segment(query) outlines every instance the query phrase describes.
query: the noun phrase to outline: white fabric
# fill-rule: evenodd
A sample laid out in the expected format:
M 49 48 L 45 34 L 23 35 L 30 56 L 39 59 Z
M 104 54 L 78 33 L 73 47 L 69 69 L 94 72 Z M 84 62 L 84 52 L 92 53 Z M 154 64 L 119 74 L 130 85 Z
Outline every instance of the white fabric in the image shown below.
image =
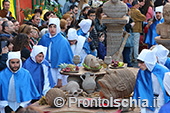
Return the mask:
M 34 46 L 33 47 L 32 51 L 30 55 L 32 60 L 36 63 L 35 57 L 40 53 L 42 52 L 44 56 L 44 59 L 41 61 L 43 62 L 46 56 L 47 49 L 48 48 L 41 45 L 36 45 Z
M 150 51 L 148 51 L 145 56 L 144 61 L 145 64 L 147 68 L 151 73 L 154 67 L 157 62 L 156 56 L 155 56 L 154 52 Z
M 92 20 L 88 19 L 83 19 L 79 24 L 80 28 L 82 29 L 83 33 L 88 33 L 88 32 L 90 29 L 92 24 Z
M 52 42 L 50 42 L 49 47 L 48 56 L 48 60 L 51 64 L 51 48 Z
M 163 82 L 166 92 L 170 95 L 170 72 L 169 72 L 165 73 L 165 74 Z
M 11 59 L 19 59 L 20 61 L 20 69 L 19 67 L 18 72 L 20 70 L 22 66 L 21 55 L 20 51 L 16 51 L 18 52 L 9 52 L 8 55 L 8 60 L 6 62 L 7 67 L 10 69 L 9 62 Z M 17 73 L 17 72 L 18 71 L 14 72 Z
M 138 56 L 137 59 L 143 61 L 143 63 L 146 55 L 150 50 L 146 49 L 145 49 L 144 48 Z
M 89 6 L 90 8 L 89 4 L 85 3 L 84 5 L 83 3 L 82 10 L 86 7 Z
M 79 66 L 77 67 L 83 66 L 84 61 L 86 56 L 87 56 L 87 54 L 83 48 L 82 51 L 80 53 L 81 63 L 77 65 Z
M 153 93 L 159 95 L 159 94 L 161 87 L 157 78 L 153 73 L 151 73 L 152 81 Z
M 152 51 L 154 52 L 158 59 L 158 62 L 163 65 L 166 63 L 167 57 L 169 53 L 169 50 L 163 46 L 161 45 L 156 45 L 154 49 Z
M 57 29 L 56 34 L 52 37 L 54 37 L 59 33 L 61 32 L 60 23 L 60 19 L 58 18 L 50 18 L 49 21 L 48 27 L 52 24 L 56 25 Z M 50 38 L 52 38 L 51 34 L 50 33 Z
M 48 67 L 44 64 L 42 64 L 43 68 L 44 76 L 44 80 L 43 93 L 42 91 L 43 96 L 45 96 L 49 89 L 50 90 L 51 89 L 48 76 Z
M 64 75 L 60 74 L 61 69 L 59 68 L 51 68 L 51 72 L 55 85 L 57 85 L 58 79 L 61 79 L 62 80 L 62 84 L 63 86 L 67 84 L 67 81 L 68 75 Z
M 68 35 L 67 33 L 68 37 L 68 40 L 77 40 L 78 36 L 77 34 L 77 30 L 73 28 L 70 28 L 68 31 Z
M 163 13 L 163 6 L 159 6 L 155 8 L 155 12 L 159 12 Z
M 77 45 L 76 43 L 77 46 L 75 50 L 75 55 L 80 55 L 81 52 L 83 48 L 84 43 L 86 39 L 86 38 L 82 36 L 78 36 L 77 41 Z

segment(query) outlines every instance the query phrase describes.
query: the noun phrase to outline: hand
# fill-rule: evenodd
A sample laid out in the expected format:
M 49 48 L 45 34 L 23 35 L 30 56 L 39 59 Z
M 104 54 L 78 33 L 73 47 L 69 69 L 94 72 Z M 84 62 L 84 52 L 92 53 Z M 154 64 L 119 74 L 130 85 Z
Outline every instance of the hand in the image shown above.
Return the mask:
M 62 79 L 58 79 L 57 86 L 58 88 L 62 87 Z
M 5 109 L 5 113 L 11 113 L 13 110 L 8 106 L 6 106 Z
M 88 37 L 87 39 L 88 43 L 92 41 L 93 40 Z
M 3 49 L 2 47 L 2 54 L 7 54 L 9 51 L 7 46 L 6 45 Z
M 132 22 L 131 24 L 132 28 L 135 24 L 135 22 Z

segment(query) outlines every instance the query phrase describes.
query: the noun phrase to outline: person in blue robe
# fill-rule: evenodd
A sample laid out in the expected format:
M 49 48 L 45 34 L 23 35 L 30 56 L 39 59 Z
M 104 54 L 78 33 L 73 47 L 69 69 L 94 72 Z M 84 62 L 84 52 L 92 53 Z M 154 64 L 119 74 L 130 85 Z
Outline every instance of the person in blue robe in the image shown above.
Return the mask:
M 29 71 L 39 92 L 41 95 L 45 96 L 45 95 L 49 89 L 53 88 L 54 87 L 54 83 L 51 73 L 50 67 L 48 62 L 45 58 L 47 49 L 48 48 L 40 45 L 34 45 L 30 57 L 23 63 L 23 67 Z
M 91 40 L 88 36 L 88 32 L 89 32 L 93 29 L 94 23 L 92 20 L 88 19 L 83 19 L 79 24 L 80 28 L 77 32 L 78 37 L 79 36 L 82 36 L 86 38 L 85 43 L 84 41 L 83 49 L 80 54 L 81 60 L 81 65 L 83 63 L 85 58 L 88 54 L 92 54 L 93 56 L 97 56 L 97 50 L 96 48 L 93 52 L 90 48 L 91 42 Z
M 66 38 L 63 37 L 60 32 L 61 31 L 60 26 L 60 20 L 57 18 L 50 18 L 48 27 L 49 33 L 46 33 L 40 40 L 38 44 L 39 45 L 41 45 L 47 47 L 47 52 L 46 59 L 49 63 L 52 68 L 51 69 L 53 79 L 55 83 L 58 87 L 60 87 L 67 84 L 67 77 L 69 76 L 63 75 L 61 75 L 60 72 L 61 68 L 60 70 L 59 66 L 61 63 L 72 64 L 73 64 L 73 54 L 69 43 Z
M 40 95 L 29 72 L 26 69 L 22 68 L 22 66 L 21 55 L 19 51 L 17 52 L 9 52 L 8 55 L 8 59 L 6 63 L 7 67 L 8 68 L 6 68 L 0 72 L 0 112 L 3 113 L 11 113 L 11 111 L 13 111 L 17 112 L 20 108 L 28 106 L 28 105 L 32 99 L 36 99 L 40 97 Z
M 167 95 L 170 96 L 170 81 L 169 83 L 170 79 L 170 73 L 168 72 L 169 73 L 165 73 L 165 76 L 163 82 Z M 170 109 L 170 100 L 169 102 L 162 106 L 159 112 L 160 113 L 169 113 Z
M 155 13 L 155 22 L 154 20 L 153 25 L 152 23 L 148 30 L 145 40 L 145 43 L 148 44 L 148 48 L 149 48 L 153 45 L 157 45 L 156 40 L 155 42 L 155 37 L 159 36 L 156 31 L 157 24 L 160 24 L 164 22 L 164 19 L 162 15 L 163 11 L 163 7 L 161 6 L 157 7 L 156 6 Z
M 156 97 L 160 100 L 159 101 L 158 105 L 161 106 L 168 102 L 169 99 L 167 95 L 166 94 L 165 89 L 163 85 L 163 81 L 165 73 L 170 71 L 164 66 L 157 63 L 157 60 L 155 55 L 153 51 L 145 49 L 139 54 L 138 59 L 139 63 L 138 65 L 140 69 L 137 76 L 134 92 L 133 99 L 134 99 L 138 100 L 140 96 L 141 102 L 143 99 L 147 99 L 149 103 L 147 104 L 150 106 L 143 108 L 141 106 L 141 113 L 156 113 L 158 112 L 160 108 L 156 106 L 153 106 L 154 97 Z M 142 106 L 142 103 L 141 104 Z

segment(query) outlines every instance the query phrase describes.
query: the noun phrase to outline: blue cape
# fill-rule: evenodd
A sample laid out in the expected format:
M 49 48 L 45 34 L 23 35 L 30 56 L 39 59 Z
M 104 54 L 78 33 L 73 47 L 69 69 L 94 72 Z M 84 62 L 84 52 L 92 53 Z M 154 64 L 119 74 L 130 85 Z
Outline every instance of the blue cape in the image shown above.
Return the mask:
M 164 76 L 166 72 L 169 72 L 169 69 L 164 66 L 157 63 L 156 64 L 153 70 L 152 71 L 152 72 L 157 78 L 162 89 L 164 96 L 165 103 L 167 103 L 169 100 L 169 98 L 166 93 L 165 90 L 163 83 Z
M 39 45 L 41 45 L 47 47 L 47 51 L 46 60 L 48 61 L 49 48 L 50 42 L 52 42 L 51 46 L 50 50 L 51 48 L 51 64 L 52 68 L 58 68 L 58 64 L 59 65 L 62 63 L 73 64 L 73 55 L 69 42 L 66 40 L 67 39 L 60 34 L 62 33 L 58 33 L 55 37 L 50 38 L 49 35 L 49 33 L 48 33 L 44 35 L 43 36 L 40 40 L 38 44 Z
M 54 87 L 55 84 L 54 83 L 51 73 L 49 65 L 47 61 L 48 60 L 45 60 L 40 64 L 34 62 L 31 58 L 30 56 L 25 62 L 24 61 L 23 67 L 29 71 L 34 81 L 36 87 L 41 95 L 42 95 L 44 83 L 44 74 L 42 64 L 44 64 L 49 67 L 48 70 L 48 76 L 51 88 Z
M 170 58 L 168 57 L 164 65 L 170 70 Z
M 144 71 L 140 69 L 138 72 L 135 86 L 133 97 L 133 99 L 136 99 L 138 103 L 139 96 L 141 100 L 141 104 L 142 104 L 142 100 L 145 99 L 147 99 L 149 103 L 148 104 L 149 106 L 153 106 L 153 95 L 154 97 L 153 93 L 152 80 L 151 76 L 151 72 L 147 70 Z M 154 111 L 154 108 L 152 107 L 146 107 L 149 109 L 153 111 Z
M 157 45 L 156 40 L 155 42 L 155 37 L 158 36 L 159 36 L 156 31 L 156 28 L 157 24 L 165 22 L 164 21 L 164 19 L 162 19 L 159 21 L 156 20 L 153 24 L 152 23 L 148 30 L 145 40 L 145 43 L 148 44 L 149 49 L 152 45 Z
M 18 103 L 28 101 L 33 99 L 37 99 L 41 96 L 40 95 L 38 91 L 30 74 L 27 70 L 21 67 L 21 69 L 16 73 L 14 73 L 15 88 L 17 100 Z M 9 84 L 11 77 L 13 73 L 10 71 L 8 67 L 6 68 L 0 72 L 0 100 L 3 101 L 8 101 L 8 94 Z
M 170 100 L 169 102 L 163 105 L 159 111 L 159 113 L 169 113 L 170 109 Z
M 83 30 L 82 32 L 81 28 L 77 31 L 77 35 L 80 36 L 80 35 L 85 37 L 86 39 L 84 43 L 83 48 L 87 54 L 90 54 L 90 49 L 91 51 L 90 47 L 89 43 L 90 44 L 89 42 L 88 44 L 87 37 L 88 39 L 87 34 L 83 33 Z

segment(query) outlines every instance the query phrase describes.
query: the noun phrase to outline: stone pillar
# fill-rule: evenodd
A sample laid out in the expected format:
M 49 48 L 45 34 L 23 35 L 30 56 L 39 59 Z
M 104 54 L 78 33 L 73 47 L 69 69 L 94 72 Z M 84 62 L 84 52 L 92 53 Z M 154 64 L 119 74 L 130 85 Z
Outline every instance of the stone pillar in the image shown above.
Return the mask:
M 104 13 L 108 16 L 107 17 L 102 19 L 102 21 L 107 27 L 107 56 L 112 56 L 118 51 L 120 47 L 122 42 L 123 30 L 123 26 L 127 23 L 128 23 L 129 18 L 125 16 L 128 10 L 127 9 L 127 5 L 121 1 L 117 0 L 111 0 L 107 2 L 103 5 L 103 9 Z

